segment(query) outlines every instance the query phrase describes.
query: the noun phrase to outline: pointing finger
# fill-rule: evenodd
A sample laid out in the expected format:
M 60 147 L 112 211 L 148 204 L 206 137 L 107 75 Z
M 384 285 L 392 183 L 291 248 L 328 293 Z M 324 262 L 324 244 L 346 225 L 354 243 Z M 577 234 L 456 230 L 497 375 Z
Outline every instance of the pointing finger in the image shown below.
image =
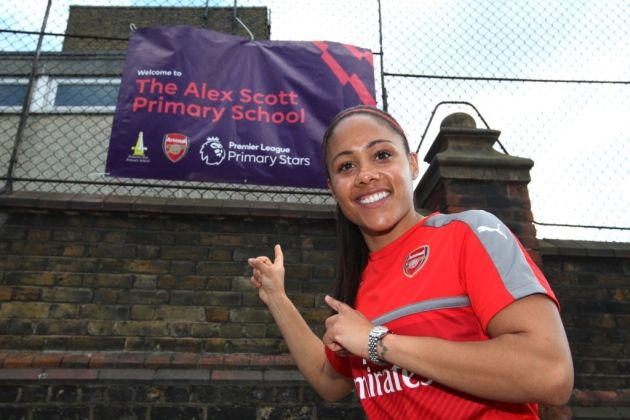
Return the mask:
M 348 305 L 340 301 L 335 299 L 332 297 L 326 294 L 325 298 L 325 302 L 335 311 L 339 313 L 343 311 L 347 308 L 348 308 Z

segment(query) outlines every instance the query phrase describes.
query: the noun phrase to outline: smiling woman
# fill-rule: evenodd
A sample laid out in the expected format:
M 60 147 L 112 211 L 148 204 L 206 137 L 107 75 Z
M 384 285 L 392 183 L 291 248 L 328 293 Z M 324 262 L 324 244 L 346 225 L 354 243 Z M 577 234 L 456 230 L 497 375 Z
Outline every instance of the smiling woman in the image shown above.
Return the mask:
M 328 400 L 340 400 L 355 388 L 368 418 L 482 418 L 486 419 L 537 418 L 538 404 L 562 405 L 569 399 L 573 383 L 572 360 L 558 310 L 558 303 L 546 279 L 504 224 L 488 212 L 476 210 L 453 214 L 420 215 L 413 206 L 412 183 L 418 172 L 417 156 L 410 152 L 404 131 L 390 115 L 373 107 L 358 106 L 339 113 L 324 134 L 323 145 L 329 187 L 338 204 L 338 261 L 335 297 L 326 296 L 325 301 L 336 313 L 327 319 L 323 339 L 316 337 L 285 293 L 283 255 L 279 244 L 275 248 L 275 261 L 262 257 L 248 259 L 253 271 L 251 281 L 270 310 L 300 370 L 322 397 Z
M 403 131 L 392 121 L 374 116 L 368 112 L 359 112 L 353 108 L 338 117 L 338 122 L 332 124 L 324 138 L 325 158 L 329 176 L 329 187 L 339 206 L 342 213 L 359 228 L 369 250 L 380 249 L 419 221 L 420 215 L 415 212 L 413 204 L 413 180 L 418 174 L 417 155 L 409 153 L 409 148 Z

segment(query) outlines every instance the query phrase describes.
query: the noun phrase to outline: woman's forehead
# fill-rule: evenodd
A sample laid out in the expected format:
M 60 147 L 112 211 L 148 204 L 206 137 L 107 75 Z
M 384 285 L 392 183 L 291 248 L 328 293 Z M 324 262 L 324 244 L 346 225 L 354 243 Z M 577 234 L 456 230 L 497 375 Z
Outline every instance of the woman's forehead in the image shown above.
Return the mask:
M 331 139 L 338 136 L 341 134 L 347 134 L 347 130 L 357 130 L 362 129 L 378 131 L 380 132 L 384 129 L 394 134 L 398 134 L 388 123 L 376 116 L 368 114 L 355 114 L 345 118 L 339 122 L 333 131 L 331 137 Z
M 376 139 L 380 139 L 384 138 L 393 140 L 395 138 L 399 138 L 402 144 L 403 140 L 399 133 L 386 122 L 376 116 L 368 114 L 355 114 L 340 120 L 329 137 L 329 145 L 343 146 L 337 140 L 349 137 L 354 137 L 367 132 L 368 136 L 363 136 L 366 142 Z

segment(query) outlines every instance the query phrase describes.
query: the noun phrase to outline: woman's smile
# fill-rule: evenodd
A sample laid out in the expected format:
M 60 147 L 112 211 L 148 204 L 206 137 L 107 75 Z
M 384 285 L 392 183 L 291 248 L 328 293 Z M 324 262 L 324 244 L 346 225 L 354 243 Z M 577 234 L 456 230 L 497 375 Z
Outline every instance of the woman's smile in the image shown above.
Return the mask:
M 360 204 L 364 205 L 368 205 L 378 203 L 382 201 L 391 195 L 391 193 L 386 191 L 379 191 L 379 192 L 368 194 L 361 197 L 357 200 Z

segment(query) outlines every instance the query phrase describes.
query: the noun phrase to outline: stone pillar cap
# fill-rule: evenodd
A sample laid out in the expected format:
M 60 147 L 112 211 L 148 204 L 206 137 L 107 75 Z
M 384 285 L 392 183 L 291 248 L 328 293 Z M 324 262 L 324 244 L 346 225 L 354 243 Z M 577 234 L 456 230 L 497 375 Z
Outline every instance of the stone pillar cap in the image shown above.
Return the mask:
M 451 114 L 444 118 L 440 126 L 441 129 L 450 128 L 476 128 L 476 122 L 473 117 L 466 113 L 462 112 L 457 112 Z

